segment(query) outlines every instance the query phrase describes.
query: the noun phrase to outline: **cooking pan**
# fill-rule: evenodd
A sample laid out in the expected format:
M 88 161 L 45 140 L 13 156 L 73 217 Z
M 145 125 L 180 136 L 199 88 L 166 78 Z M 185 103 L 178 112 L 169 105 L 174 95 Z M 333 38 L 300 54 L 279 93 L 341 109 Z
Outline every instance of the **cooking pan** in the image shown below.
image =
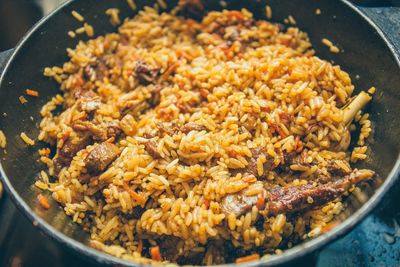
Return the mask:
M 281 22 L 290 14 L 296 19 L 298 28 L 307 31 L 319 57 L 333 61 L 349 72 L 358 91 L 367 89 L 374 84 L 378 89 L 373 101 L 369 107 L 373 124 L 373 136 L 370 141 L 369 161 L 359 166 L 374 169 L 378 174 L 374 182 L 367 186 L 362 187 L 361 197 L 348 197 L 348 206 L 339 219 L 343 222 L 328 233 L 287 250 L 281 255 L 275 255 L 268 259 L 251 262 L 246 266 L 270 266 L 290 263 L 313 253 L 346 233 L 370 213 L 381 201 L 384 196 L 395 183 L 399 173 L 400 131 L 400 69 L 399 54 L 380 28 L 376 26 L 371 17 L 379 22 L 386 32 L 397 33 L 392 23 L 400 20 L 400 9 L 392 7 L 381 9 L 382 13 L 376 13 L 364 7 L 362 12 L 346 0 L 271 0 L 267 3 L 273 8 L 273 21 Z M 104 14 L 105 10 L 111 7 L 119 8 L 121 17 L 133 16 L 136 11 L 129 9 L 125 0 L 81 0 L 67 2 L 51 14 L 40 21 L 22 40 L 15 49 L 1 54 L 0 64 L 2 71 L 0 82 L 0 127 L 7 137 L 8 144 L 6 150 L 0 152 L 2 182 L 14 202 L 28 218 L 41 230 L 67 248 L 92 261 L 102 264 L 128 266 L 138 266 L 133 262 L 128 262 L 95 250 L 88 246 L 88 234 L 70 220 L 56 202 L 52 202 L 49 211 L 39 208 L 36 199 L 39 192 L 33 185 L 38 172 L 45 167 L 38 162 L 37 149 L 45 145 L 40 143 L 32 147 L 27 147 L 19 137 L 22 131 L 33 137 L 39 134 L 40 108 L 60 90 L 54 81 L 43 76 L 43 69 L 48 66 L 60 65 L 67 60 L 66 48 L 75 46 L 79 40 L 68 37 L 67 32 L 82 25 L 71 17 L 71 11 L 75 10 L 84 15 L 86 21 L 94 27 L 97 36 L 116 30 L 109 22 L 109 18 Z M 265 18 L 265 1 L 250 0 L 246 1 L 235 0 L 222 2 L 229 9 L 238 9 L 245 7 L 252 11 L 258 19 Z M 19 98 L 27 88 L 33 88 L 40 91 L 40 97 L 31 99 L 24 105 L 20 103 Z M 321 42 L 321 38 L 328 38 L 343 49 L 344 53 L 332 54 Z M 203 1 L 208 10 L 221 10 L 220 1 Z M 137 0 L 138 9 L 154 3 L 150 1 Z M 321 11 L 320 16 L 314 13 L 318 7 Z M 169 6 L 174 6 L 176 2 L 170 1 Z

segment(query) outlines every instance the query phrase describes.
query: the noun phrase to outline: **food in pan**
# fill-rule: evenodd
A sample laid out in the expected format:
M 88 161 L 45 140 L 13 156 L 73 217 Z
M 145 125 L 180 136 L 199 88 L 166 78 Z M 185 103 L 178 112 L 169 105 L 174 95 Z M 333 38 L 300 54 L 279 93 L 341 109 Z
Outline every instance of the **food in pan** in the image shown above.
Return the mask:
M 67 49 L 70 60 L 60 67 L 47 68 L 45 72 L 59 82 L 62 93 L 43 106 L 40 139 L 56 149 L 55 156 L 47 149 L 40 150 L 42 161 L 48 165 L 48 175 L 43 171 L 37 187 L 50 191 L 53 198 L 62 205 L 67 215 L 89 232 L 92 246 L 116 256 L 141 262 L 164 261 L 182 264 L 213 264 L 248 261 L 274 254 L 327 231 L 335 225 L 335 218 L 346 206 L 344 198 L 358 189 L 357 185 L 372 178 L 375 171 L 355 168 L 350 163 L 367 158 L 365 140 L 371 132 L 371 121 L 360 111 L 371 99 L 370 93 L 363 92 L 353 97 L 354 87 L 348 74 L 339 67 L 315 56 L 307 34 L 294 27 L 288 27 L 253 18 L 248 10 L 209 12 L 200 22 L 146 7 L 135 17 L 122 23 L 118 31 L 78 44 L 75 49 Z M 356 145 L 349 149 L 351 141 Z

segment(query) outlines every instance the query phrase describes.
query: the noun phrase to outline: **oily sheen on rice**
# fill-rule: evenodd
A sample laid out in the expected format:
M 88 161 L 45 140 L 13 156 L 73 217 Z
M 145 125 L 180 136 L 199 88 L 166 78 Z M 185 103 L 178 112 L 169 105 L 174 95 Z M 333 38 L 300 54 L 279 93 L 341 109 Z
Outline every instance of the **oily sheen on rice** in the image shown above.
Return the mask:
M 61 204 L 68 215 L 90 233 L 91 246 L 122 258 L 147 263 L 158 259 L 153 248 L 158 247 L 163 261 L 196 264 L 217 264 L 234 261 L 239 257 L 256 253 L 266 257 L 324 232 L 345 205 L 339 196 L 319 205 L 309 195 L 307 202 L 311 208 L 295 213 L 264 213 L 264 194 L 275 187 L 317 187 L 352 171 L 349 162 L 365 158 L 366 147 L 364 143 L 370 132 L 371 122 L 359 112 L 358 120 L 362 122 L 362 138 L 353 155 L 348 149 L 349 127 L 343 121 L 343 108 L 351 99 L 354 87 L 348 74 L 339 67 L 315 56 L 306 33 L 292 26 L 284 30 L 279 25 L 264 21 L 256 21 L 248 10 L 210 12 L 200 22 L 146 8 L 135 17 L 122 23 L 117 32 L 79 43 L 74 49 L 67 49 L 70 60 L 60 67 L 47 68 L 44 73 L 59 82 L 62 93 L 43 106 L 40 139 L 57 147 L 57 156 L 52 160 L 47 153 L 41 153 L 41 159 L 48 167 L 48 172 L 56 180 L 37 181 L 38 187 L 51 191 L 54 199 Z M 238 212 L 226 212 L 227 197 L 254 200 L 258 202 Z M 62 113 L 57 115 L 53 112 L 58 105 L 63 107 Z M 333 163 L 336 167 L 334 175 L 331 167 Z M 107 152 L 118 152 L 111 156 Z

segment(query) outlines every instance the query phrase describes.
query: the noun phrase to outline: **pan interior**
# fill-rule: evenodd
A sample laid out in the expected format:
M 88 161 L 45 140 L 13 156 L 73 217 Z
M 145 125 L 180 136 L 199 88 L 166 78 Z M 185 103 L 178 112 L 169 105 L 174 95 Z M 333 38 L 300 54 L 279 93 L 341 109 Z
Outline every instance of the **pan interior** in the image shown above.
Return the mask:
M 0 127 L 6 135 L 8 143 L 6 153 L 0 151 L 2 167 L 13 188 L 35 214 L 46 221 L 58 231 L 80 242 L 87 244 L 88 235 L 65 215 L 61 207 L 49 197 L 52 206 L 48 211 L 38 207 L 36 198 L 39 191 L 33 184 L 40 170 L 46 167 L 38 162 L 39 155 L 36 150 L 44 145 L 42 143 L 28 148 L 19 137 L 22 131 L 33 137 L 39 134 L 38 126 L 41 118 L 39 113 L 42 106 L 59 92 L 57 83 L 43 76 L 43 69 L 49 66 L 60 65 L 67 60 L 66 48 L 75 46 L 79 40 L 68 37 L 67 32 L 81 26 L 70 14 L 73 9 L 83 14 L 87 22 L 94 27 L 97 36 L 117 29 L 109 23 L 109 17 L 105 15 L 105 10 L 111 7 L 120 8 L 122 17 L 134 16 L 135 12 L 129 9 L 125 0 L 105 1 L 88 0 L 86 1 L 72 1 L 46 20 L 22 42 L 1 81 L 0 90 Z M 320 0 L 309 0 L 306 5 L 302 0 L 277 0 L 267 2 L 273 9 L 273 21 L 281 22 L 291 14 L 296 20 L 298 27 L 308 33 L 319 57 L 333 61 L 350 74 L 356 87 L 356 92 L 366 89 L 373 85 L 377 87 L 378 91 L 369 109 L 373 123 L 373 137 L 369 141 L 371 149 L 369 153 L 370 159 L 363 166 L 377 171 L 379 177 L 375 185 L 363 187 L 364 201 L 354 197 L 349 198 L 348 207 L 341 217 L 342 221 L 356 211 L 371 196 L 391 171 L 397 160 L 400 148 L 400 129 L 399 124 L 400 90 L 396 90 L 400 83 L 399 68 L 387 45 L 374 29 L 360 16 L 340 1 Z M 252 11 L 258 19 L 265 18 L 265 1 L 227 1 L 227 9 L 239 9 L 245 7 Z M 31 98 L 23 106 L 18 99 L 28 87 L 40 90 L 40 98 Z M 332 54 L 321 42 L 321 38 L 327 38 L 339 44 L 344 49 L 344 53 Z M 204 1 L 208 10 L 218 10 L 222 9 L 218 1 Z M 139 9 L 152 1 L 136 1 Z M 321 15 L 315 15 L 315 9 L 321 9 Z

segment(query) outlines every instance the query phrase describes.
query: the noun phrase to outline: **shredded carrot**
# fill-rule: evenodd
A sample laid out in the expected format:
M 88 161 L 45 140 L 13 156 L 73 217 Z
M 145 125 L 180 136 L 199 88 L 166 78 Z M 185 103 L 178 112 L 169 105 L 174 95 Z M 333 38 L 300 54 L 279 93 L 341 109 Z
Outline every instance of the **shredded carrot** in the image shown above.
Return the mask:
M 328 232 L 338 225 L 340 223 L 337 221 L 333 221 L 329 223 L 322 227 L 322 233 L 324 233 Z
M 78 76 L 77 78 L 76 76 L 75 82 L 77 86 L 82 86 L 84 83 L 84 79 L 83 81 L 82 77 Z
M 201 96 L 206 98 L 209 94 L 210 93 L 207 89 L 201 88 L 200 87 L 199 92 Z
M 296 136 L 295 141 L 296 147 L 296 151 L 300 153 L 303 149 L 303 142 L 301 141 L 299 136 Z
M 210 204 L 210 201 L 208 199 L 204 199 L 204 203 L 207 208 L 209 208 Z
M 131 189 L 127 183 L 125 181 L 123 184 L 123 188 L 130 194 L 132 198 L 138 202 L 140 204 L 145 204 L 146 200 L 146 199 Z
M 43 208 L 48 209 L 50 208 L 50 205 L 46 197 L 41 194 L 40 193 L 37 197 L 37 198 L 39 202 L 39 203 Z
M 51 151 L 49 148 L 42 148 L 44 149 L 39 149 L 39 155 L 43 156 L 47 156 L 46 157 L 50 155 Z
M 105 142 L 110 143 L 114 143 L 115 139 L 115 137 L 110 137 L 110 138 L 105 141 Z
M 251 255 L 246 256 L 238 258 L 237 258 L 235 262 L 238 264 L 241 263 L 252 261 L 260 259 L 260 255 L 258 254 L 253 254 Z
M 259 210 L 263 210 L 265 205 L 265 200 L 262 194 L 263 193 L 259 193 L 257 197 L 257 200 L 256 205 L 258 209 Z
M 65 142 L 69 137 L 71 133 L 71 131 L 66 131 L 63 135 L 61 139 Z
M 26 89 L 26 94 L 30 96 L 36 97 L 39 96 L 39 92 L 35 90 L 30 89 Z
M 179 63 L 180 62 L 176 62 L 174 63 L 167 68 L 167 69 L 162 75 L 160 79 L 160 80 L 164 81 L 168 79 L 168 78 L 176 69 L 177 67 L 178 69 Z
M 261 111 L 266 112 L 268 112 L 268 114 L 271 110 L 272 109 L 268 106 L 266 107 L 261 107 Z
M 283 138 L 287 137 L 287 135 L 279 125 L 275 123 L 269 123 L 269 125 L 268 123 L 269 127 L 273 129 Z
M 162 261 L 162 257 L 160 251 L 159 246 L 154 246 L 156 247 L 151 247 L 150 251 L 151 257 L 153 260 L 158 261 Z
M 138 253 L 140 253 L 141 255 L 143 248 L 143 241 L 140 239 L 138 243 L 138 248 L 137 249 Z

